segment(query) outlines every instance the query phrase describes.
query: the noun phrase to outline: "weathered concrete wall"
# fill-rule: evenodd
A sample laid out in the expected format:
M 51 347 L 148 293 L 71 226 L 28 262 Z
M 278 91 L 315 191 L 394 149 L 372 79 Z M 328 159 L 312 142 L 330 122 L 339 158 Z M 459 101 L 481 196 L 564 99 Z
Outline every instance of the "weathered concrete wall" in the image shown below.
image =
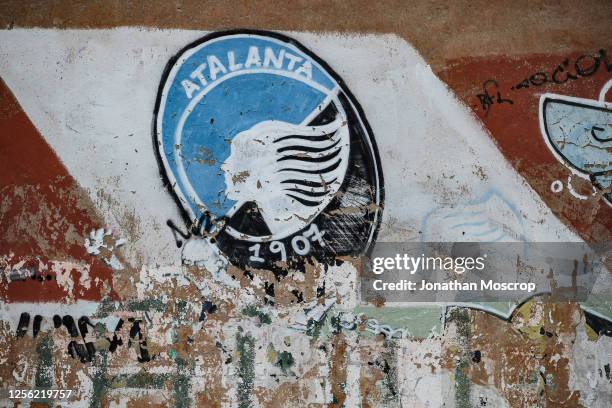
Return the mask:
M 553 146 L 559 128 L 542 127 L 539 110 L 545 98 L 588 104 L 609 115 L 612 92 L 603 93 L 612 78 L 611 8 L 607 2 L 515 4 L 506 8 L 482 2 L 412 4 L 362 1 L 341 3 L 250 3 L 152 2 L 142 3 L 2 2 L 0 8 L 0 333 L 7 346 L 0 350 L 0 389 L 63 388 L 78 392 L 70 403 L 56 401 L 45 406 L 124 406 L 281 407 L 290 406 L 380 407 L 563 406 L 608 407 L 612 401 L 612 346 L 609 302 L 550 303 L 544 295 L 507 310 L 474 304 L 472 308 L 417 304 L 400 306 L 363 304 L 359 295 L 360 263 L 350 256 L 365 253 L 370 242 L 475 241 L 583 242 L 608 246 L 612 235 L 610 119 L 594 131 L 595 145 L 568 136 L 562 143 L 581 145 L 581 154 L 558 155 Z M 293 201 L 280 194 L 279 166 L 261 161 L 277 152 L 281 138 L 310 133 L 331 135 L 335 150 L 312 141 L 287 160 L 325 181 L 308 192 L 293 185 Z M 232 57 L 221 47 L 202 70 L 182 51 L 187 45 L 220 38 L 218 31 L 238 28 L 270 30 L 256 57 L 246 39 L 232 43 Z M 220 105 L 206 86 L 227 75 L 239 75 L 243 69 L 272 68 L 282 54 L 280 82 L 221 85 Z M 193 133 L 181 130 L 184 142 L 174 145 L 175 121 L 185 112 L 187 130 L 192 112 L 199 115 Z M 268 117 L 284 121 L 273 141 L 252 124 Z M 316 263 L 282 263 L 282 251 L 295 256 L 305 241 Z M 203 150 L 187 150 L 199 131 L 217 138 Z M 334 170 L 315 165 L 327 153 L 340 163 Z M 315 113 L 299 127 L 289 119 L 306 111 Z M 182 160 L 195 194 L 190 194 L 176 160 Z M 305 84 L 327 95 L 320 106 L 313 90 L 298 91 Z M 259 242 L 244 237 L 259 234 L 277 237 Z M 238 109 L 253 94 L 257 103 Z M 306 232 L 313 224 L 327 235 Z M 339 122 L 324 118 L 330 108 Z M 400 336 L 390 336 L 389 329 L 403 329 Z M 265 46 L 274 58 L 265 61 Z M 6 398 L 1 405 L 18 406 Z

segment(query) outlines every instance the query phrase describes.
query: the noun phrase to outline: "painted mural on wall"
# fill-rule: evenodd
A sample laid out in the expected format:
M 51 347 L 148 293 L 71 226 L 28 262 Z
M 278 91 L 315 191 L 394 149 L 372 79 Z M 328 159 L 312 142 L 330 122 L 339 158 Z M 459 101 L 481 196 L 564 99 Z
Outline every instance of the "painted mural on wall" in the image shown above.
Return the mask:
M 237 31 L 212 34 L 187 46 L 170 62 L 165 72 L 157 102 L 155 136 L 164 172 L 179 204 L 185 212 L 189 230 L 206 241 L 197 245 L 216 245 L 235 266 L 278 269 L 277 264 L 297 266 L 309 257 L 328 263 L 337 256 L 358 255 L 365 252 L 375 238 L 379 223 L 383 195 L 381 170 L 375 141 L 363 111 L 343 82 L 327 65 L 295 40 L 270 32 Z
M 463 101 L 470 106 L 486 126 L 504 154 L 519 173 L 523 176 L 561 220 L 575 230 L 586 242 L 600 243 L 609 241 L 612 218 L 609 205 L 610 171 L 609 118 L 610 100 L 609 83 L 612 70 L 608 47 L 594 46 L 590 49 L 552 55 L 544 54 L 524 57 L 521 69 L 516 69 L 516 61 L 500 56 L 487 58 L 483 61 L 468 59 L 457 62 L 452 70 L 446 69 L 440 74 L 456 91 Z M 524 151 L 519 147 L 524 144 L 532 147 Z M 473 91 L 476 83 L 480 91 Z M 516 117 L 524 118 L 519 124 Z
M 0 37 L 0 99 L 0 340 L 0 388 L 73 389 L 71 406 L 282 407 L 457 407 L 490 406 L 607 407 L 612 397 L 612 310 L 603 298 L 587 303 L 549 303 L 543 295 L 503 310 L 472 305 L 418 304 L 402 305 L 364 304 L 359 297 L 360 265 L 356 258 L 377 242 L 465 241 L 606 243 L 610 236 L 610 92 L 610 67 L 605 49 L 593 40 L 550 55 L 523 50 L 506 57 L 488 47 L 475 57 L 473 49 L 457 59 L 443 53 L 454 47 L 428 47 L 404 35 L 367 33 L 354 26 L 357 34 L 298 27 L 296 31 L 201 31 L 209 23 L 190 29 L 142 28 L 135 23 L 109 29 L 17 28 L 10 24 Z M 443 54 L 442 64 L 429 59 L 432 49 Z M 67 402 L 57 398 L 40 403 L 59 405 Z M 276 23 L 246 26 L 285 27 Z
M 599 100 L 572 97 L 563 95 L 549 94 L 542 95 L 540 99 L 540 126 L 548 146 L 553 154 L 571 170 L 573 174 L 591 181 L 594 187 L 593 195 L 601 191 L 608 205 L 612 205 L 612 193 L 610 189 L 612 185 L 612 104 L 606 102 L 605 97 L 612 84 L 612 79 L 604 85 L 599 95 Z M 576 193 L 571 185 L 571 175 L 567 182 L 567 187 L 573 196 L 582 200 L 588 198 L 583 195 Z M 563 188 L 563 184 L 556 180 L 551 186 L 552 192 L 560 192 Z

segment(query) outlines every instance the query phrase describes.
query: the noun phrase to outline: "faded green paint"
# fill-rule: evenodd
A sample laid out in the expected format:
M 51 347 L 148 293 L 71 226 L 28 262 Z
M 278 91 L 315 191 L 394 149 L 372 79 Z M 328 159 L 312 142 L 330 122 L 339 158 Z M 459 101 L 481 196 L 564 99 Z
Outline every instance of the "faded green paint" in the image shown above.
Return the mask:
M 107 371 L 108 369 L 108 350 L 101 350 L 99 352 L 94 360 L 95 371 L 92 379 L 93 385 L 93 391 L 89 406 L 91 408 L 97 408 L 101 406 L 102 399 L 105 394 L 108 387 Z
M 254 338 L 247 334 L 242 335 L 242 330 L 240 327 L 236 336 L 236 348 L 239 355 L 238 368 L 238 375 L 241 381 L 238 385 L 238 402 L 240 408 L 248 408 L 252 406 L 251 398 L 254 382 L 254 376 L 255 342 Z
M 180 408 L 185 408 L 190 406 L 191 400 L 190 398 L 191 380 L 193 373 L 188 364 L 183 358 L 176 358 L 175 361 L 177 365 L 177 374 L 173 380 L 175 397 L 175 407 Z
M 54 369 L 53 366 L 53 340 L 50 335 L 46 334 L 39 340 L 36 347 L 37 359 L 35 378 L 35 389 L 46 389 L 53 388 Z M 47 403 L 48 407 L 52 406 L 53 399 L 44 399 Z
M 470 381 L 468 377 L 464 374 L 464 370 L 468 367 L 468 363 L 463 357 L 458 364 L 455 370 L 455 402 L 457 408 L 472 408 L 470 401 Z
M 105 317 L 115 312 L 121 311 L 138 312 L 149 312 L 153 311 L 158 312 L 165 312 L 167 309 L 167 304 L 157 297 L 152 299 L 148 299 L 137 301 L 126 301 L 118 303 L 110 299 L 106 299 L 101 301 L 96 314 L 92 317 L 100 318 Z
M 113 389 L 120 388 L 129 388 L 152 389 L 159 389 L 164 388 L 166 383 L 173 377 L 168 374 L 152 374 L 142 370 L 138 373 L 134 374 L 123 374 L 114 376 L 109 382 L 108 386 Z
M 242 314 L 251 317 L 258 317 L 261 324 L 269 324 L 271 323 L 271 319 L 269 315 L 263 312 L 256 310 L 258 309 L 254 306 L 249 306 L 242 310 Z
M 385 306 L 381 308 L 370 306 L 359 306 L 354 309 L 353 314 L 357 316 L 361 313 L 365 314 L 369 320 L 374 318 L 380 324 L 388 325 L 395 329 L 406 329 L 412 338 L 426 338 L 442 334 L 442 317 L 444 314 L 444 307 L 440 306 L 398 307 Z
M 286 351 L 284 351 L 280 353 L 279 352 L 276 364 L 277 365 L 282 369 L 283 373 L 288 373 L 290 372 L 290 368 L 294 365 L 294 359 L 291 353 Z
M 313 341 L 318 339 L 322 332 L 322 327 L 329 327 L 331 323 L 327 321 L 327 315 L 326 318 L 318 322 L 313 319 L 309 319 L 307 323 L 306 334 L 311 337 Z
M 470 381 L 465 372 L 469 364 L 471 357 L 471 353 L 469 347 L 471 332 L 469 310 L 453 308 L 448 311 L 447 320 L 448 324 L 452 322 L 456 324 L 458 337 L 458 343 L 461 349 L 462 355 L 455 369 L 455 400 L 456 408 L 471 408 L 470 399 Z
M 49 335 L 44 335 L 38 342 L 36 349 L 38 358 L 35 379 L 35 384 L 37 388 L 52 388 L 53 386 L 54 371 L 53 364 L 53 338 Z
M 191 384 L 190 379 L 193 373 L 184 360 L 179 358 L 176 359 L 177 369 L 176 375 L 170 374 L 151 374 L 144 370 L 134 374 L 122 374 L 108 377 L 108 351 L 103 350 L 98 355 L 94 362 L 95 370 L 93 377 L 93 391 L 89 407 L 94 408 L 101 407 L 103 398 L 109 390 L 126 388 L 141 389 L 165 389 L 171 382 L 175 396 L 175 407 L 189 407 L 191 402 L 190 397 L 190 392 Z
M 189 407 L 191 402 L 190 395 L 191 383 L 190 379 L 193 374 L 193 369 L 189 367 L 189 363 L 179 356 L 175 349 L 171 349 L 169 353 L 170 357 L 176 362 L 176 374 L 172 380 L 175 397 L 175 407 L 180 408 L 185 407 Z M 177 311 L 177 317 L 173 325 L 172 342 L 177 343 L 180 339 L 176 327 L 183 324 L 188 324 L 189 321 L 188 314 L 189 303 L 183 300 L 176 301 Z

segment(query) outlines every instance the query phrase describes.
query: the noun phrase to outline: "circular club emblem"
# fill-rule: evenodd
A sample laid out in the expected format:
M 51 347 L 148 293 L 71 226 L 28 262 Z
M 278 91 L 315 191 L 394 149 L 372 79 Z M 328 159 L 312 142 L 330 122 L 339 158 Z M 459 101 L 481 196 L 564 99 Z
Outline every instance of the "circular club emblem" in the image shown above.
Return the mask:
M 354 256 L 366 252 L 374 239 L 380 222 L 383 196 L 382 177 L 376 145 L 362 110 L 339 77 L 321 60 L 296 41 L 275 33 L 255 31 L 233 31 L 210 35 L 188 46 L 170 61 L 163 77 L 155 111 L 155 139 L 163 173 L 194 231 L 207 237 L 236 265 L 272 269 L 313 258 L 327 263 L 338 256 Z

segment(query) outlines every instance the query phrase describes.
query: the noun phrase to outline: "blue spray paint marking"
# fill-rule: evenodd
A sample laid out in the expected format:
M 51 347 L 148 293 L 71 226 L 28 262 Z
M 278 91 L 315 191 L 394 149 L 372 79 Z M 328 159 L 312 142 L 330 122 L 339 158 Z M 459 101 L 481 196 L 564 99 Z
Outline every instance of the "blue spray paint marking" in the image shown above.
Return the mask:
M 158 139 L 161 143 L 160 152 L 165 159 L 168 172 L 175 177 L 175 187 L 188 202 L 184 204 L 197 219 L 206 209 L 217 217 L 223 216 L 235 202 L 225 198 L 225 185 L 223 173 L 220 167 L 230 154 L 230 141 L 239 133 L 264 120 L 279 120 L 295 124 L 301 123 L 326 97 L 325 89 L 334 89 L 336 85 L 332 78 L 320 68 L 316 62 L 292 45 L 275 39 L 257 35 L 242 34 L 217 38 L 203 43 L 185 52 L 177 61 L 166 82 L 160 108 L 163 112 L 160 125 L 158 121 Z M 178 176 L 178 162 L 181 158 L 189 184 L 206 208 L 197 205 L 197 200 L 188 193 L 188 189 Z M 302 72 L 298 75 L 310 80 L 305 81 L 286 76 L 293 75 L 306 61 L 312 65 L 311 78 Z M 185 113 L 190 103 L 212 83 L 211 90 L 205 93 L 190 112 Z M 283 61 L 280 70 L 271 59 L 264 65 L 266 51 L 276 57 L 277 63 L 282 53 Z M 253 47 L 257 47 L 258 63 L 248 64 L 249 55 L 253 55 Z M 204 83 L 193 73 L 204 63 L 207 68 L 200 70 Z M 180 145 L 175 144 L 175 135 L 177 131 L 182 135 Z M 179 129 L 181 117 L 185 114 L 186 119 L 183 127 Z M 194 92 L 185 91 L 185 80 Z M 293 65 L 291 57 L 300 58 Z M 232 72 L 231 67 L 240 67 L 240 68 Z M 272 72 L 260 72 L 263 68 Z M 324 90 L 316 89 L 311 83 Z
M 593 176 L 599 188 L 606 188 L 612 186 L 612 111 L 603 104 L 596 101 L 580 100 L 558 96 L 543 96 L 544 100 L 542 106 L 543 131 L 550 144 L 551 149 L 569 166 L 585 174 Z M 610 194 L 606 194 L 609 200 Z
M 427 213 L 422 219 L 421 224 L 421 241 L 426 243 L 430 239 L 429 235 L 431 224 L 437 216 L 441 220 L 447 220 L 456 218 L 458 223 L 450 226 L 451 229 L 467 227 L 477 227 L 475 228 L 466 228 L 466 233 L 464 238 L 469 239 L 470 237 L 475 238 L 487 237 L 490 239 L 478 239 L 475 241 L 488 242 L 498 241 L 503 238 L 512 238 L 521 241 L 526 241 L 525 237 L 523 221 L 518 210 L 514 204 L 495 189 L 490 189 L 477 199 L 469 201 L 461 205 L 460 210 L 445 214 L 443 209 L 436 208 Z M 487 203 L 495 199 L 500 200 L 507 209 L 509 209 L 515 218 L 513 221 L 519 227 L 519 231 L 514 231 L 519 236 L 511 237 L 490 218 L 490 214 L 487 214 L 487 210 L 479 208 L 486 208 Z M 500 231 L 500 235 L 492 235 L 495 231 Z

